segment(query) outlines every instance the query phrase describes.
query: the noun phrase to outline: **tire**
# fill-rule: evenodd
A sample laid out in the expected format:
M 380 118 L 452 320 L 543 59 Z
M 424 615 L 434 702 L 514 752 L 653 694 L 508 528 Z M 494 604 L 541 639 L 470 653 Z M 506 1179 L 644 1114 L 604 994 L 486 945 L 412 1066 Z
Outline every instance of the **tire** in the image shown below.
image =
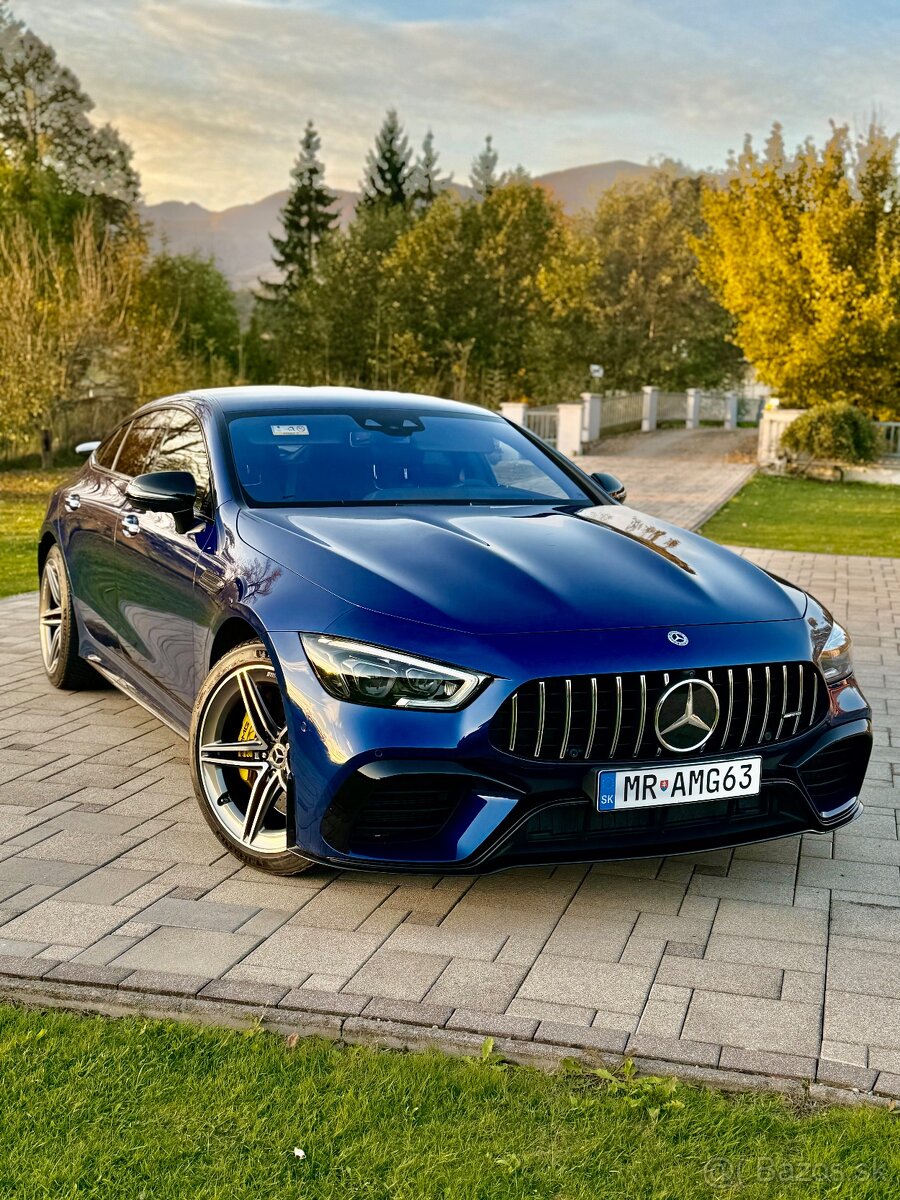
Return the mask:
M 260 641 L 251 641 L 235 648 L 215 664 L 201 687 L 194 708 L 190 734 L 190 763 L 195 794 L 203 816 L 217 838 L 240 862 L 275 875 L 299 875 L 315 865 L 290 850 L 290 808 L 294 797 L 282 694 L 271 661 Z
M 99 687 L 100 676 L 77 654 L 78 636 L 70 585 L 63 555 L 58 545 L 54 544 L 48 552 L 41 571 L 39 599 L 39 625 L 42 660 L 47 677 L 54 687 L 64 690 L 77 690 Z

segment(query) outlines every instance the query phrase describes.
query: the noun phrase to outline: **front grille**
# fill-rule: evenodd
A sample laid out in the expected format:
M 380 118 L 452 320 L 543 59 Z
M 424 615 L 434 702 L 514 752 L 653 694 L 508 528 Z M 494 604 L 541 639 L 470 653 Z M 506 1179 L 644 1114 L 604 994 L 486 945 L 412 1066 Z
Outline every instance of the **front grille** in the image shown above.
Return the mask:
M 868 736 L 852 736 L 833 742 L 815 755 L 800 767 L 800 774 L 808 793 L 820 808 L 824 810 L 837 806 L 859 793 L 866 770 L 872 742 Z
M 767 746 L 804 732 L 824 719 L 828 706 L 827 690 L 816 666 L 809 661 L 681 671 L 562 677 L 530 681 L 505 701 L 491 724 L 491 740 L 497 749 L 535 761 L 655 761 L 661 752 L 670 752 L 658 739 L 655 726 L 656 709 L 661 697 L 674 683 L 691 679 L 711 684 L 718 696 L 719 714 L 711 735 L 701 748 L 689 750 L 693 757 Z

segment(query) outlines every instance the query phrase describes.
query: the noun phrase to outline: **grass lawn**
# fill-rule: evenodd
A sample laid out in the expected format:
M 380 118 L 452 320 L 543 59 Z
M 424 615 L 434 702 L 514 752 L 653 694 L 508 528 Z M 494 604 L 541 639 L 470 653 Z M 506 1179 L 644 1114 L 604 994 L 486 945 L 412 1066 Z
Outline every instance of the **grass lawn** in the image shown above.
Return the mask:
M 55 471 L 17 470 L 0 471 L 0 597 L 37 589 L 36 536 L 45 513 L 50 493 L 57 485 L 72 474 L 73 468 L 69 467 Z
M 787 478 L 757 475 L 731 500 L 703 526 L 700 532 L 720 543 L 766 548 L 841 554 L 899 557 L 900 553 L 900 487 L 855 483 L 830 483 L 791 477 Z
M 293 1047 L 272 1033 L 215 1029 L 132 1018 L 115 1020 L 0 1006 L 0 1195 L 21 1200 L 80 1197 L 115 1200 L 219 1200 L 299 1197 L 326 1200 L 538 1200 L 725 1197 L 810 1198 L 839 1196 L 844 1200 L 893 1196 L 900 1173 L 900 1127 L 897 1116 L 883 1109 L 815 1107 L 759 1095 L 730 1096 L 682 1085 L 637 1080 L 620 1087 L 580 1073 L 563 1071 L 552 1077 L 495 1062 L 335 1047 L 319 1040 L 301 1040 Z

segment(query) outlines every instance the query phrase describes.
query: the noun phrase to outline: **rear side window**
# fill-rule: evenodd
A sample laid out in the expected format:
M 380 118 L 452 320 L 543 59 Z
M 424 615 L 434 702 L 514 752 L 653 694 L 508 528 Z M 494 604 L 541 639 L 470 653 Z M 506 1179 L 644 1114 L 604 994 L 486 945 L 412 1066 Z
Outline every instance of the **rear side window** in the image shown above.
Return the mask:
M 96 464 L 106 469 L 113 469 L 118 452 L 128 427 L 127 423 L 117 429 L 105 439 L 97 449 L 94 456 Z
M 203 510 L 209 498 L 211 481 L 209 461 L 203 436 L 199 423 L 191 414 L 181 409 L 169 410 L 168 427 L 159 444 L 153 459 L 151 471 L 188 471 L 193 475 L 197 486 L 197 508 Z
M 169 410 L 160 410 L 155 412 L 145 414 L 135 419 L 129 428 L 115 465 L 117 471 L 131 478 L 154 469 L 152 464 L 157 447 L 165 431 L 169 415 Z

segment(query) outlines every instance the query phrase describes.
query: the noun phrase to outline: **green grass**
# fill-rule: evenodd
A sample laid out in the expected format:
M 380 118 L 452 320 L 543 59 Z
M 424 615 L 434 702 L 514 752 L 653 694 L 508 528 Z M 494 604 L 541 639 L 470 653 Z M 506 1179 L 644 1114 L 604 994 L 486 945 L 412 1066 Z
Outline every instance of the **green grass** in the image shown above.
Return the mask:
M 47 472 L 25 469 L 0 471 L 0 597 L 37 589 L 36 545 L 37 533 L 44 516 L 51 491 L 61 482 L 72 474 L 71 467 Z
M 132 1018 L 116 1020 L 0 1007 L 0 1196 L 21 1200 L 90 1197 L 96 1200 L 277 1200 L 299 1197 L 308 1200 L 612 1200 L 716 1197 L 866 1200 L 893 1196 L 900 1171 L 900 1125 L 885 1109 L 816 1107 L 758 1094 L 731 1096 L 672 1083 L 636 1080 L 619 1086 L 574 1071 L 548 1076 L 495 1062 L 337 1047 L 312 1039 L 292 1046 L 272 1033 L 205 1028 Z
M 804 479 L 757 475 L 701 528 L 702 534 L 720 543 L 765 548 L 840 554 L 900 557 L 900 487 L 855 483 L 830 483 Z

